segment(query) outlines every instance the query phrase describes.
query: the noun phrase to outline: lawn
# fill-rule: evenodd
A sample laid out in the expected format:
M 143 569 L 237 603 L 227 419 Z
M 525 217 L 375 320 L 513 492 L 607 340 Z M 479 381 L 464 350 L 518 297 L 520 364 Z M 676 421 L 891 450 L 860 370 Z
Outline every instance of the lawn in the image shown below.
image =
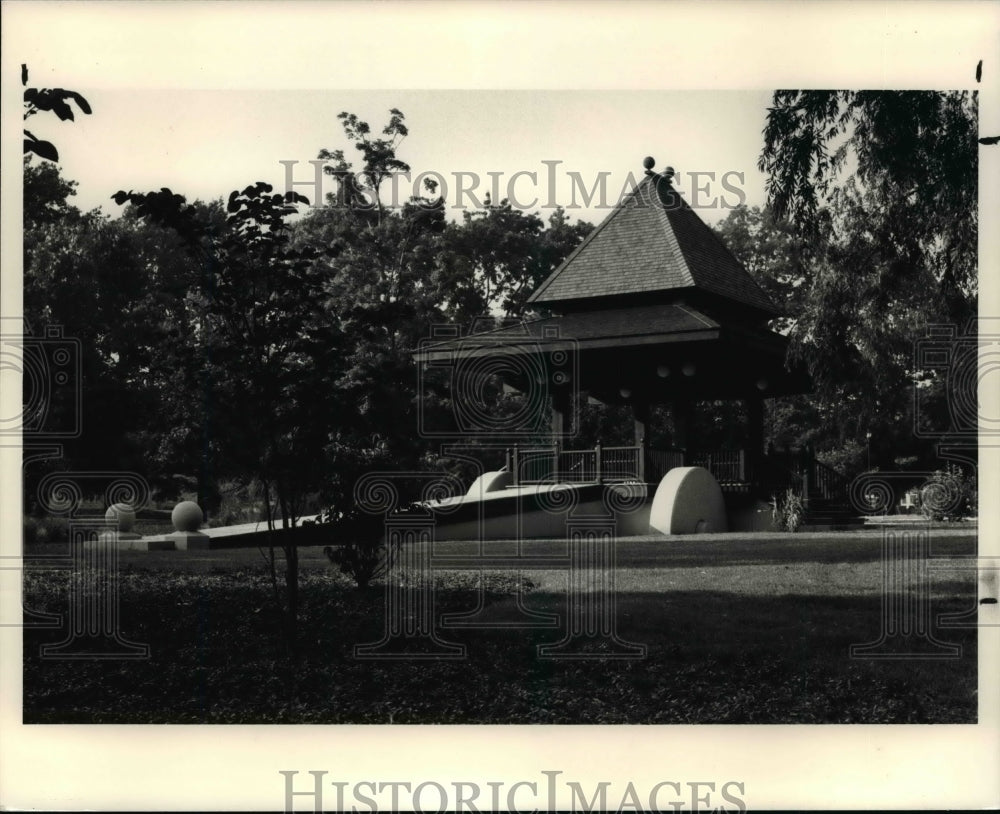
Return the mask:
M 384 590 L 355 590 L 315 548 L 302 549 L 301 659 L 295 668 L 286 660 L 261 554 L 255 549 L 193 552 L 122 552 L 120 625 L 126 638 L 151 645 L 151 657 L 139 661 L 41 660 L 39 645 L 64 638 L 59 630 L 27 629 L 24 638 L 25 723 L 922 723 L 973 723 L 977 716 L 977 661 L 974 629 L 936 629 L 937 638 L 963 647 L 960 659 L 851 659 L 848 648 L 879 638 L 882 578 L 880 531 L 834 533 L 705 535 L 676 541 L 631 537 L 618 542 L 615 617 L 620 638 L 647 646 L 644 658 L 575 660 L 540 659 L 536 646 L 558 642 L 562 628 L 517 626 L 526 611 L 566 617 L 567 573 L 557 563 L 567 550 L 565 541 L 525 543 L 525 554 L 540 559 L 524 569 L 436 570 L 436 616 L 479 610 L 479 627 L 438 629 L 441 639 L 467 647 L 459 660 L 358 660 L 353 646 L 382 639 L 385 620 Z M 25 572 L 25 604 L 31 611 L 65 612 L 70 574 L 64 569 L 29 564 Z M 933 616 L 975 608 L 974 574 L 933 571 L 927 597 Z M 939 562 L 975 555 L 976 531 L 941 530 L 932 535 L 932 554 Z M 446 565 L 478 549 L 474 544 L 445 543 L 434 549 Z M 485 551 L 494 558 L 512 553 L 514 546 L 492 542 Z

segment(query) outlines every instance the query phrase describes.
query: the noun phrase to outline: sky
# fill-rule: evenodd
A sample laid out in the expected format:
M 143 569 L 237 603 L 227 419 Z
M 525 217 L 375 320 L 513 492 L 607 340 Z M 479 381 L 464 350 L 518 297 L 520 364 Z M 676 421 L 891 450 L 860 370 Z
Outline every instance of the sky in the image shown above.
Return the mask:
M 397 200 L 404 203 L 425 171 L 442 186 L 452 218 L 481 204 L 487 191 L 547 218 L 556 204 L 566 207 L 571 217 L 598 222 L 630 187 L 630 175 L 641 178 L 643 157 L 654 156 L 657 170 L 674 166 L 677 187 L 708 222 L 719 221 L 738 203 L 764 204 L 764 177 L 756 168 L 770 93 L 766 91 L 596 90 L 240 90 L 87 88 L 67 76 L 63 84 L 84 93 L 94 112 L 69 123 L 38 114 L 30 123 L 33 134 L 57 143 L 63 175 L 79 183 L 74 205 L 117 215 L 118 207 L 108 199 L 119 189 L 145 191 L 167 187 L 190 198 L 213 199 L 262 179 L 284 191 L 290 173 L 295 189 L 317 203 L 314 161 L 320 149 L 344 149 L 350 161 L 361 157 L 345 138 L 337 113 L 354 112 L 379 133 L 394 107 L 404 112 L 409 133 L 397 152 L 411 167 L 411 179 L 399 178 Z M 325 177 L 321 192 L 332 190 L 332 179 Z

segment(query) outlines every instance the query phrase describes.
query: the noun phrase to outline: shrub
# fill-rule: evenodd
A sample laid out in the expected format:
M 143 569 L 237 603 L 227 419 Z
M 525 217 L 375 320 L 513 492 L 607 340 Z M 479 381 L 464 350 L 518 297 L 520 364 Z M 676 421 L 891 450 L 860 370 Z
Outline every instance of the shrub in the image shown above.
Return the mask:
M 69 535 L 68 520 L 62 517 L 50 516 L 37 517 L 25 515 L 23 521 L 24 544 L 28 545 L 33 544 L 58 543 L 68 542 Z
M 821 452 L 817 452 L 816 457 L 820 462 L 842 474 L 849 475 L 862 471 L 866 468 L 865 464 L 866 458 L 866 447 L 855 440 L 848 440 L 839 448 Z
M 338 567 L 341 572 L 354 580 L 358 588 L 365 589 L 375 580 L 384 577 L 398 553 L 398 543 L 390 546 L 385 539 L 385 515 L 370 514 L 353 507 L 345 513 L 331 508 L 322 511 L 314 521 L 304 521 L 304 525 L 330 525 L 332 535 L 338 540 L 335 544 L 324 547 L 323 552 L 334 566 Z M 412 504 L 401 511 L 426 511 L 417 504 Z
M 793 532 L 798 530 L 804 518 L 805 510 L 804 499 L 789 487 L 781 498 L 777 496 L 772 497 L 772 517 L 775 525 L 779 530 Z
M 920 508 L 923 515 L 930 520 L 956 520 L 975 516 L 978 511 L 978 486 L 976 477 L 967 475 L 957 464 L 947 464 L 943 470 L 936 470 L 920 489 Z
M 237 481 L 224 481 L 219 484 L 219 504 L 215 511 L 210 513 L 210 525 L 215 526 L 225 526 L 262 521 L 266 519 L 266 508 L 258 486 L 254 483 L 248 484 Z M 198 500 L 196 496 L 188 499 Z

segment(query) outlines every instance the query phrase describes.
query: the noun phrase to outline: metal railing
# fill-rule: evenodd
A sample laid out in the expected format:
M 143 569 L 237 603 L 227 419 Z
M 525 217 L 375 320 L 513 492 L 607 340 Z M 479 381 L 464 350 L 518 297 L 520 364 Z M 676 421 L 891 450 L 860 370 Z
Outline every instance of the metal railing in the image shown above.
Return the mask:
M 604 447 L 599 443 L 592 449 L 564 450 L 555 444 L 527 447 L 514 446 L 506 452 L 506 469 L 512 473 L 513 486 L 546 482 L 575 483 L 595 483 L 633 481 L 657 483 L 673 468 L 685 465 L 685 452 L 679 449 L 650 449 L 643 443 L 631 446 Z M 725 492 L 752 492 L 768 498 L 790 488 L 805 499 L 814 498 L 834 499 L 847 495 L 849 479 L 810 456 L 801 454 L 763 455 L 752 463 L 744 449 L 695 453 L 689 460 L 689 465 L 707 468 Z
M 723 450 L 696 454 L 692 460 L 692 465 L 706 468 L 720 484 L 741 483 L 748 483 L 745 450 Z
M 647 448 L 645 456 L 645 481 L 651 483 L 657 483 L 673 468 L 684 466 L 684 451 L 676 448 L 664 449 L 651 449 Z
M 850 480 L 839 472 L 818 460 L 812 459 L 811 463 L 810 482 L 814 495 L 826 499 L 842 498 L 847 496 Z
M 531 447 L 513 447 L 513 453 L 509 457 L 508 469 L 512 472 L 514 485 L 536 483 L 553 480 L 558 470 L 558 446 L 550 445 Z
M 753 478 L 755 485 L 783 490 L 791 488 L 808 502 L 810 498 L 833 500 L 847 498 L 850 479 L 831 467 L 823 463 L 807 452 L 770 454 L 762 459 L 759 474 Z
M 598 471 L 598 454 L 596 449 L 587 450 L 564 450 L 559 453 L 557 475 L 559 482 L 580 483 L 598 482 L 599 478 Z
M 606 481 L 643 480 L 642 446 L 621 446 L 617 447 L 601 447 L 599 480 Z
M 581 450 L 561 450 L 555 445 L 528 447 L 516 446 L 507 451 L 507 469 L 512 473 L 514 486 L 544 482 L 595 483 L 631 481 L 645 481 L 650 475 L 659 480 L 671 466 L 682 464 L 682 453 L 670 450 L 662 451 L 648 450 L 644 445 L 605 447 L 598 443 L 594 448 Z

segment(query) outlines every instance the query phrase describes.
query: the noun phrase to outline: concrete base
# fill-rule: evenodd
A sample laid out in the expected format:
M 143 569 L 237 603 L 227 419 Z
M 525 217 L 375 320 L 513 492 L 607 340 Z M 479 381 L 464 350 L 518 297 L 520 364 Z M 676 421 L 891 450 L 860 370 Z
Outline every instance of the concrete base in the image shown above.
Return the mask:
M 122 546 L 123 550 L 206 550 L 212 548 L 212 538 L 200 532 L 174 532 L 166 535 L 159 535 L 142 538 L 135 543 L 128 546 Z
M 203 533 L 195 531 L 196 532 L 175 532 L 164 536 L 173 542 L 177 550 L 206 550 L 212 548 L 212 538 Z
M 565 539 L 569 523 L 586 517 L 600 523 L 600 518 L 611 518 L 617 537 L 646 534 L 648 529 L 649 508 L 648 495 L 651 488 L 643 483 L 625 486 L 590 484 L 562 484 L 555 488 L 549 484 L 514 487 L 473 494 L 429 506 L 436 517 L 435 539 L 439 541 L 483 541 L 519 539 Z M 616 498 L 614 492 L 626 495 L 638 494 L 638 503 L 626 497 Z
M 84 543 L 85 549 L 93 549 L 110 544 L 115 545 L 119 551 L 150 551 L 173 550 L 177 549 L 174 542 L 162 537 L 144 538 L 136 534 L 118 535 L 116 540 L 113 534 L 103 535 L 99 541 L 88 541 Z
M 119 547 L 123 547 L 126 543 L 142 539 L 141 535 L 133 532 L 108 531 L 101 533 L 100 538 L 102 542 L 114 542 L 119 544 Z
M 747 495 L 733 494 L 725 494 L 725 500 L 729 531 L 777 531 L 772 515 L 772 506 L 767 502 Z

